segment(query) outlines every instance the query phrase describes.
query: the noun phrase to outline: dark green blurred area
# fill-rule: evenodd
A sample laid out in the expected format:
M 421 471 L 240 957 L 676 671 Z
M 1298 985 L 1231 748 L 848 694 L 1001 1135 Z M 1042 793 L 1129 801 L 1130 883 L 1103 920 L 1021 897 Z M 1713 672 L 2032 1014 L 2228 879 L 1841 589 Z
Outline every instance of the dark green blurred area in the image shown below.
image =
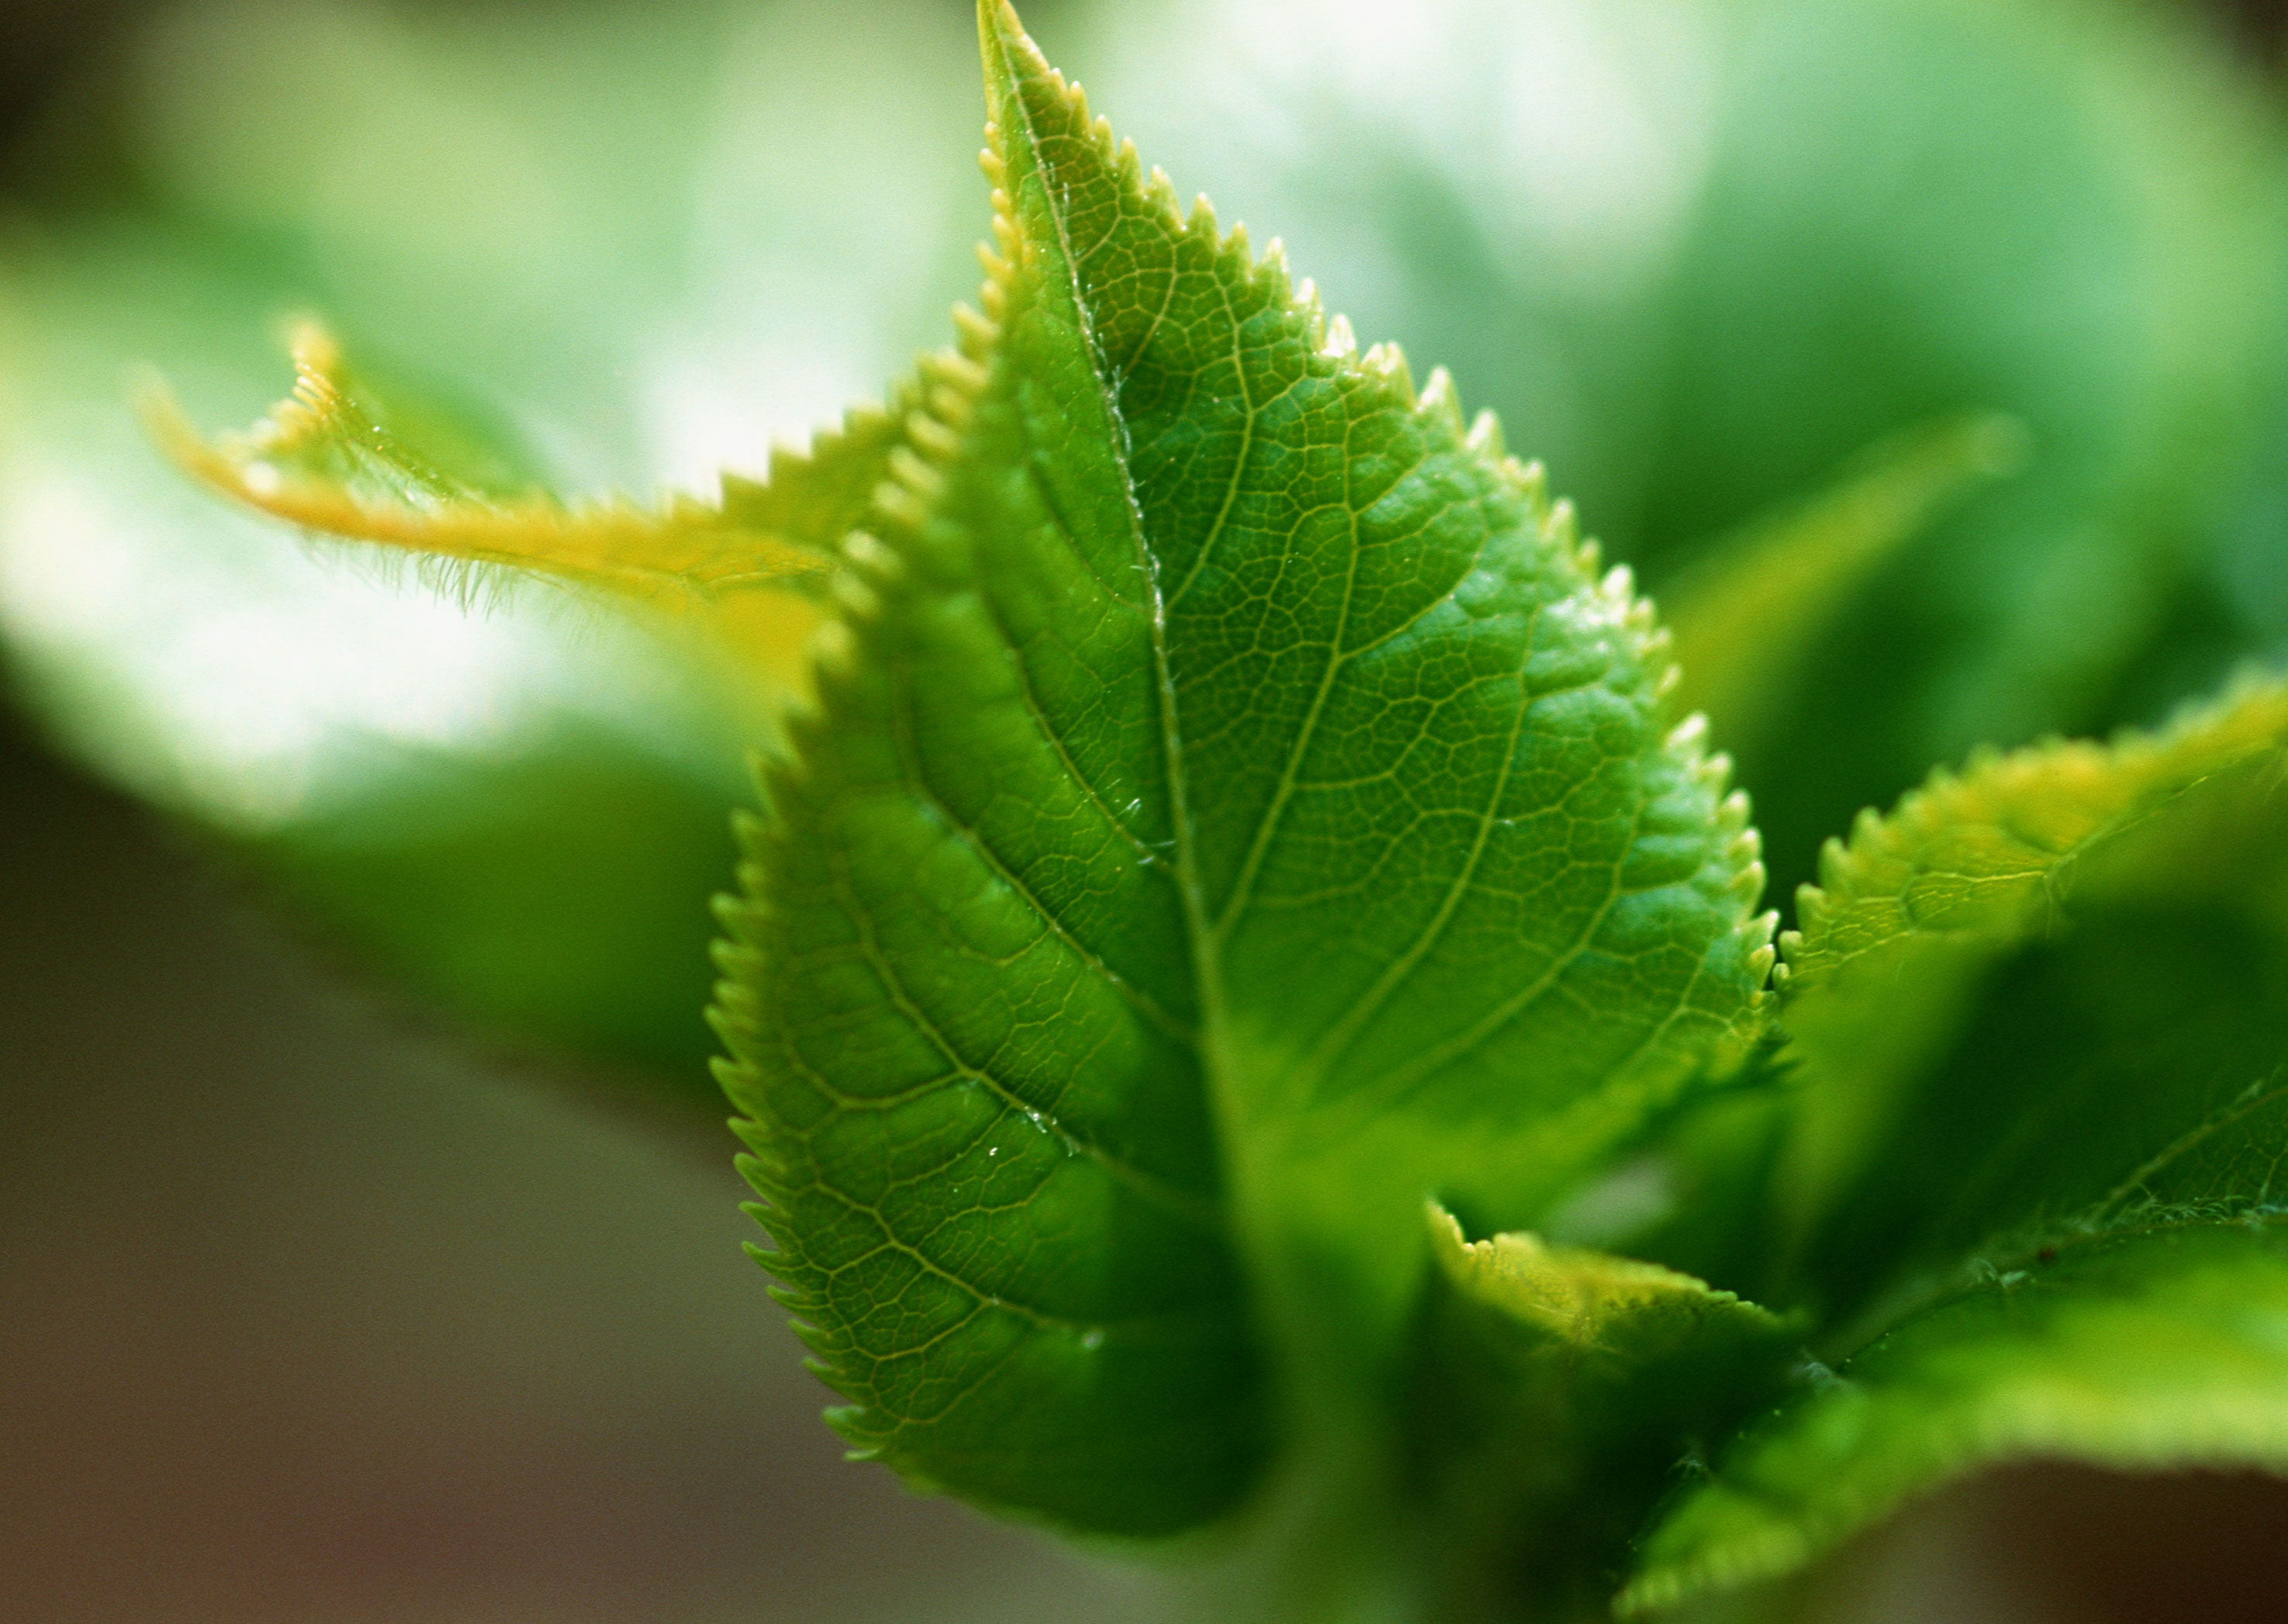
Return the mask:
M 713 1168 L 722 1107 L 706 1077 L 707 899 L 732 878 L 727 818 L 769 709 L 727 666 L 606 606 L 539 589 L 484 590 L 474 614 L 365 559 L 309 548 L 195 491 L 152 453 L 127 404 L 138 368 L 159 369 L 210 427 L 251 422 L 289 383 L 279 319 L 315 313 L 355 355 L 497 427 L 558 487 L 708 489 L 879 391 L 977 279 L 969 248 L 987 221 L 973 162 L 981 113 L 966 6 L 944 2 L 387 4 L 361 0 L 13 7 L 0 38 L 0 646 L 23 725 L 96 780 L 156 809 L 361 993 L 532 1062 L 504 1087 L 491 1061 L 457 1066 L 370 1016 L 292 1012 L 339 993 L 155 856 L 150 827 L 9 749 L 16 830 L 0 841 L 0 942 L 20 957 L 0 1013 L 13 1238 L 35 1258 L 12 1298 L 41 1332 L 16 1455 L 28 1505 L 60 1465 L 144 1458 L 89 1422 L 103 1382 L 56 1375 L 133 1332 L 105 1294 L 164 1294 L 172 1263 L 102 1275 L 213 1200 L 256 1192 L 234 1218 L 244 1251 L 306 1232 L 258 1305 L 314 1292 L 354 1322 L 311 1358 L 381 1348 L 336 1378 L 246 1374 L 261 1308 L 170 1319 L 184 1367 L 238 1396 L 249 1426 L 284 1388 L 313 1483 L 373 1455 L 388 1422 L 354 1414 L 392 1344 L 375 1321 L 433 1311 L 446 1232 L 499 1230 L 520 1249 L 466 1294 L 498 1294 L 499 1313 L 447 1307 L 435 1341 L 497 1341 L 555 1402 L 639 1430 L 561 1429 L 469 1498 L 514 1503 L 550 1473 L 699 1485 L 645 1492 L 644 1533 L 701 1525 L 718 1544 L 662 1560 L 756 1592 L 792 1570 L 783 1612 L 677 1591 L 677 1617 L 1062 1617 L 1080 1570 L 1040 1568 L 941 1505 L 918 1511 L 881 1485 L 840 1533 L 788 1510 L 835 1468 L 814 1395 L 732 1246 L 729 1177 L 642 1160 L 695 1135 Z M 1438 0 L 1422 7 L 1301 0 L 1043 1 L 1027 22 L 1183 192 L 1275 234 L 1366 342 L 1396 339 L 1421 376 L 1442 361 L 1656 593 L 1712 543 L 1816 493 L 1871 444 L 1960 411 L 2004 411 L 2026 425 L 2033 454 L 2019 475 L 1897 550 L 1831 623 L 1773 712 L 1747 736 L 1714 731 L 1735 751 L 1784 906 L 1821 840 L 1973 744 L 2150 719 L 2240 661 L 2288 653 L 2288 173 L 2270 17 L 2096 0 Z M 165 1433 L 164 1506 L 244 1502 L 266 1466 L 192 1467 L 230 1430 L 195 1395 L 143 1390 L 124 1404 Z M 419 1588 L 342 1617 L 666 1617 L 646 1586 L 479 1602 Z M 393 1233 L 369 1293 L 329 1285 L 375 1210 L 439 1201 L 436 1233 Z M 137 1601 L 16 1580 L 26 1617 L 159 1616 L 163 1563 Z M 107 1121 L 134 1120 L 118 1167 L 44 1206 L 43 1149 L 107 1168 Z M 1963 1617 L 2141 1617 L 2134 1586 Z M 590 1327 L 544 1358 L 553 1312 L 617 1293 L 627 1347 Z M 575 1262 L 633 1232 L 641 1201 L 688 1215 L 592 1280 Z M 262 1600 L 258 1564 L 184 1618 L 308 1616 Z M 531 1536 L 536 1552 L 629 1520 L 608 1493 Z M 264 1111 L 312 1113 L 283 1172 L 250 1124 Z M 681 1131 L 640 1150 L 600 1097 Z M 264 1537 L 220 1515 L 179 1558 Z M 258 982 L 267 1005 L 197 978 L 200 960 Z M 413 1479 L 467 1466 L 415 1449 L 389 1470 Z M 926 1603 L 918 1573 L 963 1575 L 959 1604 Z M 724 1267 L 675 1276 L 660 1260 L 711 1246 Z M 512 1215 L 579 1207 L 584 1223 L 516 1229 Z M 389 1390 L 403 1415 L 434 1397 L 416 1374 Z M 453 1400 L 483 1418 L 514 1376 Z

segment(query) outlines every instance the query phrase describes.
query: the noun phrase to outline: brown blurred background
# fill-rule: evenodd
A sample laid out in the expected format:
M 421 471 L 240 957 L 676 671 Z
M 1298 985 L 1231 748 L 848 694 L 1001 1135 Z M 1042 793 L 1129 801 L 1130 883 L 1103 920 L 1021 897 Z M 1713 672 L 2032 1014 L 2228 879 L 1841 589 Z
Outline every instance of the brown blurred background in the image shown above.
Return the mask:
M 843 1466 L 793 1343 L 750 1262 L 727 1137 L 628 1122 L 602 1078 L 584 1099 L 467 1048 L 330 963 L 170 829 L 68 769 L 0 717 L 0 1620 L 488 1624 L 523 1621 L 1116 1620 L 1156 1617 L 1141 1583 L 946 1504 L 906 1497 L 883 1471 Z M 1922 1509 L 1831 1574 L 1827 1595 L 1858 1594 L 1850 1616 L 1898 1620 L 2288 1619 L 2288 1486 L 2233 1478 L 2139 1482 L 2045 1469 L 1992 1478 Z M 0 7 L 0 147 L 103 39 L 147 8 L 131 0 Z M 2288 2 L 2226 4 L 2249 49 L 2272 60 L 2288 28 Z

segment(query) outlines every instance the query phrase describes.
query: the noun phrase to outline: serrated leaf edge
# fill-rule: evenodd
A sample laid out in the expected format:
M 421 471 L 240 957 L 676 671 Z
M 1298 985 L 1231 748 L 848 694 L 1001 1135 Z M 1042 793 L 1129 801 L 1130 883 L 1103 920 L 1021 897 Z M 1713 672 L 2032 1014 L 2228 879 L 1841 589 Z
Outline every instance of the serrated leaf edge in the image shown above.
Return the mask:
M 1860 955 L 1828 954 L 1824 941 L 1846 910 L 1867 900 L 1900 895 L 1936 836 L 1996 817 L 2043 785 L 2065 786 L 2141 774 L 2149 780 L 2145 794 L 2131 793 L 2113 812 L 2098 816 L 2048 865 L 2044 887 L 2054 899 L 2063 891 L 2068 867 L 2095 847 L 2142 821 L 2162 803 L 2268 749 L 2288 752 L 2288 678 L 2250 672 L 2239 676 L 2218 696 L 2189 702 L 2157 729 L 2122 728 L 2105 741 L 2051 737 L 2015 751 L 1982 746 L 1958 768 L 1939 765 L 1887 815 L 1869 807 L 1860 811 L 1847 838 L 1830 837 L 1820 854 L 1818 881 L 1798 889 L 1797 927 L 1781 934 L 1775 986 L 1791 998 Z M 2202 762 L 2210 764 L 2170 779 L 2171 761 Z

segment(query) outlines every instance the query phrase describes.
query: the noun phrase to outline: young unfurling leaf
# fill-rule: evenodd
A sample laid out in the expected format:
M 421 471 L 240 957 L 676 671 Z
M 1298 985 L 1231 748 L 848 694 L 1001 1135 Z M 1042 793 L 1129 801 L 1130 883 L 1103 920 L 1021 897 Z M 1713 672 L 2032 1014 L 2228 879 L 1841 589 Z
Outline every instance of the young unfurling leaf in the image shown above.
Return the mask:
M 427 448 L 413 445 L 384 400 L 358 384 L 330 334 L 306 323 L 294 337 L 294 392 L 251 431 L 210 444 L 191 432 L 163 395 L 153 396 L 148 416 L 158 439 L 181 464 L 219 491 L 308 530 L 398 548 L 424 558 L 505 566 L 636 593 L 676 589 L 707 596 L 744 586 L 798 584 L 822 577 L 830 566 L 817 542 L 846 530 L 859 503 L 830 503 L 824 531 L 789 534 L 761 499 L 727 500 L 719 509 L 678 498 L 648 511 L 616 500 L 572 508 L 547 495 L 499 489 L 497 473 L 481 484 Z M 885 434 L 869 421 L 824 460 L 828 479 L 854 463 L 856 477 L 839 481 L 862 500 L 879 477 Z

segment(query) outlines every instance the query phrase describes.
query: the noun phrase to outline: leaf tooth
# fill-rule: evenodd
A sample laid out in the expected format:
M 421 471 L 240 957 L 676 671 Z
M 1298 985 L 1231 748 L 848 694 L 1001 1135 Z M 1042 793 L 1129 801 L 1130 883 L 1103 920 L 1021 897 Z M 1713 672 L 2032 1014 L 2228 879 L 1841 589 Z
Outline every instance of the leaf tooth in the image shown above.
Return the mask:
M 759 1005 L 755 988 L 740 981 L 742 972 L 752 973 L 763 965 L 763 956 L 754 947 L 719 938 L 710 947 L 711 962 L 724 978 L 715 989 L 714 1008 L 721 1012 L 724 1019 L 750 1026 Z
M 1752 907 L 1761 895 L 1767 881 L 1766 867 L 1759 860 L 1744 865 L 1727 886 L 1727 895 L 1742 905 Z
M 1259 283 L 1276 296 L 1280 302 L 1290 305 L 1295 304 L 1294 280 L 1283 238 L 1275 236 L 1267 242 L 1258 257 L 1254 271 Z
M 855 673 L 857 662 L 856 642 L 848 627 L 839 621 L 829 620 L 822 622 L 814 633 L 811 650 L 813 664 L 822 676 L 846 680 Z
M 838 426 L 823 429 L 813 435 L 806 445 L 774 444 L 767 465 L 769 483 L 778 483 L 800 478 L 813 463 L 846 440 L 868 438 L 886 423 L 889 415 L 878 402 L 865 401 L 854 405 L 845 412 Z M 727 472 L 720 482 L 727 493 L 736 487 L 751 487 L 756 483 Z
M 1117 141 L 1115 154 L 1116 171 L 1122 181 L 1132 189 L 1141 186 L 1142 166 L 1138 151 L 1132 140 L 1123 139 Z
M 773 1131 L 766 1123 L 751 1116 L 741 1114 L 729 1119 L 730 1129 L 746 1149 L 735 1157 L 735 1164 L 743 1176 L 751 1176 L 770 1184 L 774 1171 L 763 1164 L 776 1158 L 776 1147 L 773 1141 Z M 759 1212 L 768 1207 L 769 1196 L 759 1190 L 758 1199 L 743 1204 L 743 1209 Z M 735 1066 L 727 1068 L 735 1071 L 743 1069 Z
M 727 1058 L 719 1057 L 724 1067 L 711 1073 L 733 1105 L 746 1109 L 753 1089 L 760 1084 L 764 1034 L 758 1017 L 735 1018 L 719 1004 L 711 1004 L 704 1014 L 710 1029 L 719 1040 Z
M 827 1352 L 805 1359 L 804 1369 L 836 1394 L 846 1399 L 854 1399 L 859 1383 L 854 1374 L 838 1364 L 828 1354 L 839 1351 L 830 1347 Z M 822 1414 L 829 1426 L 848 1441 L 865 1436 L 867 1409 L 855 1402 L 827 1408 Z M 882 1444 L 870 1442 L 846 1449 L 844 1459 L 854 1462 L 873 1460 L 882 1452 Z M 800 1336 L 800 1322 L 791 1321 Z
M 1633 573 L 1628 565 L 1621 564 L 1614 566 L 1598 580 L 1598 592 L 1616 607 L 1632 608 L 1636 601 L 1633 588 Z M 1584 546 L 1583 551 L 1585 555 L 1596 543 L 1591 543 Z
M 759 1076 L 759 1044 L 763 1035 L 752 1022 L 735 1019 L 711 1004 L 704 1015 L 710 1028 L 721 1042 L 729 1057 L 730 1071 L 716 1074 L 733 1103 L 743 1105 L 749 1095 L 742 1091 L 753 1084 Z
M 881 601 L 879 594 L 871 587 L 848 574 L 837 578 L 830 590 L 837 606 L 854 618 L 870 619 L 879 611 Z
M 942 405 L 948 391 L 957 392 L 962 398 L 962 410 L 966 411 L 975 394 L 983 388 L 988 377 L 986 368 L 974 358 L 957 350 L 940 350 L 926 357 L 922 366 L 926 377 L 939 388 L 932 392 L 933 405 Z M 982 322 L 983 318 L 965 306 L 956 306 L 957 323 L 965 310 L 973 321 Z
M 1696 711 L 1683 718 L 1671 730 L 1664 741 L 1665 748 L 1672 755 L 1687 758 L 1698 757 L 1704 747 L 1708 733 L 1708 724 L 1704 715 Z
M 998 149 L 1000 131 L 997 123 L 989 120 L 986 127 L 987 144 L 977 155 L 980 166 L 993 190 L 998 194 L 1005 189 L 1007 163 Z
M 1507 460 L 1508 455 L 1504 432 L 1498 415 L 1490 408 L 1480 411 L 1471 424 L 1465 442 L 1467 448 L 1498 462 Z
M 752 911 L 738 899 L 727 893 L 719 893 L 710 899 L 711 912 L 725 935 L 718 940 L 719 945 L 748 948 L 754 945 L 756 922 Z
M 803 1344 L 813 1351 L 814 1359 L 806 1362 L 812 1374 L 845 1398 L 854 1397 L 842 1383 L 848 1381 L 848 1374 L 837 1364 L 832 1356 L 840 1351 L 834 1338 L 814 1324 L 798 1319 L 789 1321 Z M 800 1303 L 782 1301 L 782 1305 L 790 1310 L 798 1309 Z
M 1418 408 L 1418 398 L 1409 365 L 1400 346 L 1394 342 L 1385 341 L 1372 345 L 1359 360 L 1362 368 L 1381 377 L 1396 390 L 1403 405 L 1410 411 Z
M 1023 235 L 1013 214 L 1011 200 L 1005 191 L 997 191 L 993 197 L 995 211 L 991 225 L 994 242 L 989 251 L 994 257 L 984 261 L 989 274 L 1005 280 L 1021 254 Z
M 1291 291 L 1291 304 L 1302 319 L 1306 342 L 1313 350 L 1324 352 L 1327 341 L 1328 316 L 1315 281 L 1306 275 Z
M 711 1075 L 727 1097 L 736 1098 L 738 1090 L 751 1088 L 757 1078 L 752 1068 L 731 1058 L 717 1055 L 710 1058 L 709 1067 Z M 742 1118 L 733 1118 L 732 1125 L 735 1134 Z
M 1823 893 L 1822 907 L 1827 896 L 1843 891 L 1847 888 L 1851 875 L 1850 854 L 1841 837 L 1831 836 L 1823 843 L 1817 861 L 1818 890 Z
M 953 455 L 959 447 L 959 437 L 952 428 L 927 411 L 917 411 L 909 416 L 905 426 L 911 443 L 928 459 L 940 463 Z
M 1320 353 L 1339 360 L 1347 360 L 1356 358 L 1357 344 L 1355 331 L 1347 316 L 1338 313 L 1327 321 L 1324 338 L 1320 347 Z
M 1577 513 L 1570 498 L 1559 498 L 1549 504 L 1543 526 L 1544 533 L 1561 551 L 1572 556 L 1577 566 L 1592 576 L 1595 574 L 1597 544 L 1593 541 L 1584 543 L 1579 537 Z
M 766 1288 L 766 1295 L 769 1299 L 791 1311 L 799 1311 L 815 1305 L 806 1299 L 806 1294 L 785 1285 L 775 1285 Z M 766 1267 L 769 1266 L 766 1260 L 777 1255 L 767 1249 L 750 1246 L 748 1249 L 751 1256 Z
M 893 484 L 901 484 L 924 503 L 933 502 L 941 495 L 946 479 L 941 470 L 910 447 L 901 446 L 893 450 L 887 461 L 893 478 Z
M 847 1438 L 861 1423 L 862 1410 L 854 1406 L 837 1408 L 824 1412 L 824 1420 Z M 880 1458 L 886 1446 L 880 1444 L 869 1444 L 862 1446 L 855 1446 L 845 1451 L 844 1461 L 852 1463 L 863 1463 Z
M 989 353 L 1001 335 L 998 321 L 965 304 L 955 306 L 953 316 L 960 346 L 957 353 L 962 359 L 981 367 L 982 359 Z M 986 302 L 989 307 L 1001 304 L 999 282 L 990 282 L 987 287 Z
M 881 583 L 894 582 L 903 574 L 905 567 L 902 558 L 878 538 L 866 531 L 854 531 L 845 540 L 843 551 L 851 564 L 872 582 Z
M 1442 365 L 1434 368 L 1419 393 L 1416 409 L 1425 416 L 1434 420 L 1459 437 L 1466 437 L 1468 432 L 1465 424 L 1457 387 L 1448 368 Z
M 1188 217 L 1184 222 L 1184 229 L 1191 234 L 1207 239 L 1212 242 L 1220 242 L 1219 224 L 1213 204 L 1205 193 L 1199 193 L 1194 196 Z M 1156 178 L 1164 180 L 1164 175 L 1156 170 Z M 1235 234 L 1242 228 L 1235 228 Z
M 1183 212 L 1173 181 L 1161 167 L 1155 165 L 1137 186 L 1136 194 L 1149 210 L 1174 225 L 1179 231 L 1183 229 Z
M 751 1071 L 753 1042 L 760 1035 L 753 1003 L 735 1006 L 721 998 L 719 982 L 717 1001 L 710 1004 L 704 1014 L 710 1026 L 725 1042 L 735 1070 Z
M 927 519 L 927 502 L 904 483 L 894 479 L 886 481 L 876 489 L 873 500 L 878 513 L 894 524 L 910 529 L 918 527 Z

